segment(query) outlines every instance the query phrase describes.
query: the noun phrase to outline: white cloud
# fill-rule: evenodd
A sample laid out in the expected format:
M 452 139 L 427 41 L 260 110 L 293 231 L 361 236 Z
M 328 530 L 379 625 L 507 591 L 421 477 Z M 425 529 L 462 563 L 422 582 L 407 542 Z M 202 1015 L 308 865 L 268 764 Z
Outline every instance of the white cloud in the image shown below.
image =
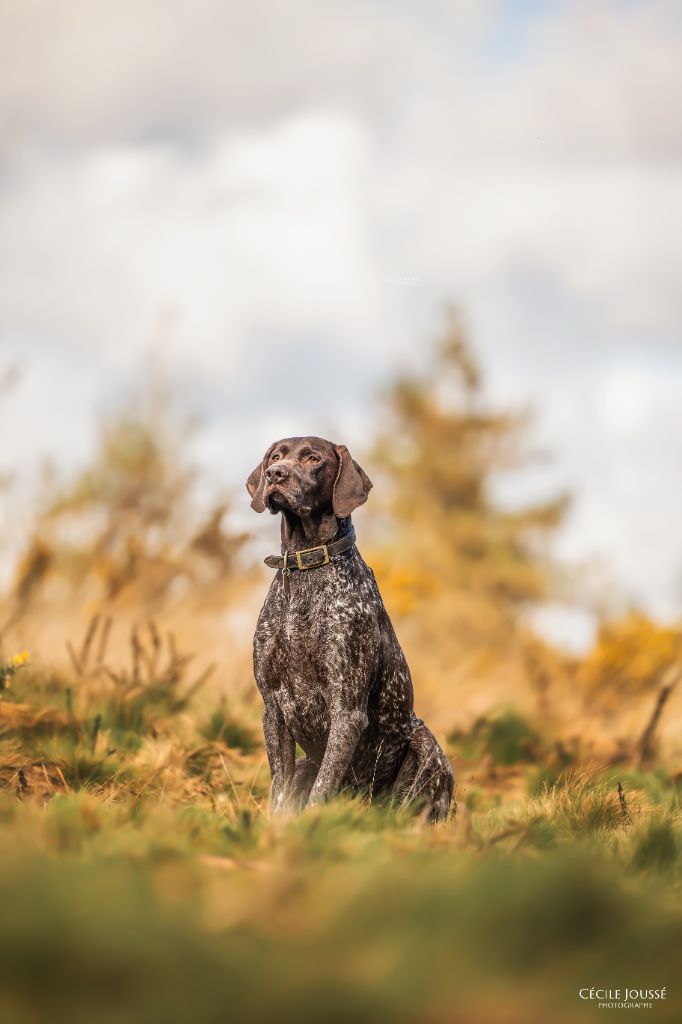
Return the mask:
M 660 387 L 661 381 L 655 376 L 643 372 L 640 367 L 622 366 L 611 371 L 604 383 L 601 405 L 604 422 L 608 430 L 615 434 L 632 434 L 642 428 L 660 402 Z
M 682 141 L 676 105 L 682 86 L 682 35 L 678 6 L 668 1 L 625 5 L 607 0 L 549 5 L 525 21 L 512 4 L 433 1 L 426 6 L 351 3 L 248 4 L 71 0 L 59 5 L 14 0 L 5 12 L 0 114 L 10 129 L 0 185 L 0 346 L 30 370 L 22 400 L 9 406 L 23 459 L 48 449 L 66 459 L 84 455 L 93 410 L 123 386 L 151 342 L 163 348 L 171 371 L 207 413 L 203 459 L 222 474 L 221 432 L 247 431 L 259 451 L 267 435 L 322 424 L 359 440 L 374 411 L 369 396 L 396 366 L 409 364 L 449 298 L 463 303 L 490 371 L 493 394 L 506 401 L 531 399 L 541 410 L 541 439 L 557 453 L 557 466 L 525 482 L 564 480 L 582 493 L 563 543 L 573 554 L 606 551 L 632 587 L 653 601 L 673 599 L 682 551 L 673 520 L 681 505 L 673 464 L 682 442 L 681 414 L 671 396 L 681 383 Z M 654 523 L 645 558 L 629 553 Z M 637 482 L 658 500 L 637 503 Z M 642 352 L 652 353 L 651 368 L 643 371 Z

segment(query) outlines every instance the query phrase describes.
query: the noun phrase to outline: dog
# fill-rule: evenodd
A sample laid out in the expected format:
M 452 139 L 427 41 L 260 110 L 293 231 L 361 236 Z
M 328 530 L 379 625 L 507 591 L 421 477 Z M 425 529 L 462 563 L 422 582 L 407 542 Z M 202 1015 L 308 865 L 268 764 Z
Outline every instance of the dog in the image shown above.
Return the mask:
M 455 783 L 451 766 L 434 736 L 413 711 L 413 688 L 409 668 L 380 595 L 375 578 L 356 547 L 351 514 L 366 501 L 373 484 L 345 447 L 315 436 L 286 438 L 271 445 L 246 482 L 253 510 L 281 515 L 281 556 L 269 556 L 264 563 L 277 570 L 258 619 L 254 639 L 254 675 L 264 703 L 263 729 L 271 776 L 271 799 L 274 810 L 317 804 L 342 791 L 361 792 L 370 798 L 386 796 L 399 805 L 414 805 L 433 823 L 448 817 Z M 305 756 L 296 758 L 297 743 Z

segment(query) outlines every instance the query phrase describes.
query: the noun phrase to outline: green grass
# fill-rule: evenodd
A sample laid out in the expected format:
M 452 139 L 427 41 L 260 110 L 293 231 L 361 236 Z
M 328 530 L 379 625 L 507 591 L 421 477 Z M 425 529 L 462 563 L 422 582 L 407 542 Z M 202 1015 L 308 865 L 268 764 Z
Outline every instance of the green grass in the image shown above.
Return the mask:
M 441 1013 L 471 1007 L 472 1019 L 484 1012 L 491 989 L 520 1012 L 509 1019 L 556 1019 L 588 1011 L 577 1003 L 577 990 L 595 979 L 621 989 L 627 982 L 673 988 L 682 930 L 678 908 L 671 905 L 670 892 L 680 881 L 680 823 L 651 820 L 630 832 L 605 829 L 599 840 L 591 833 L 577 839 L 563 812 L 548 807 L 545 825 L 555 829 L 552 842 L 493 841 L 495 821 L 476 821 L 476 839 L 466 838 L 466 823 L 454 821 L 434 830 L 415 827 L 414 820 L 344 799 L 294 818 L 275 820 L 242 809 L 237 817 L 205 806 L 171 807 L 129 799 L 106 804 L 86 792 L 52 799 L 45 808 L 6 797 L 1 806 L 0 1019 L 12 1020 L 12 1013 L 59 1021 L 258 1021 L 277 1013 L 279 1020 L 295 1022 L 458 1019 Z M 532 804 L 514 818 L 537 836 L 537 808 Z M 650 1018 L 664 1021 L 669 1003 Z
M 202 735 L 209 740 L 222 741 L 230 747 L 240 750 L 245 753 L 249 753 L 257 749 L 259 745 L 259 740 L 253 729 L 240 720 L 236 715 L 229 712 L 226 705 L 222 704 L 210 716 L 202 726 L 201 731 Z
M 107 694 L 100 678 L 57 682 L 26 672 L 11 697 L 36 709 L 36 730 L 27 712 L 16 729 L 7 717 L 0 743 L 0 1021 L 5 1022 L 196 1024 L 219 1022 L 387 1022 L 511 1024 L 598 1019 L 600 1011 L 577 996 L 583 986 L 668 988 L 669 999 L 645 1013 L 650 1022 L 681 1019 L 677 978 L 682 928 L 682 826 L 677 789 L 662 766 L 650 773 L 569 769 L 552 783 L 537 785 L 538 765 L 524 765 L 528 795 L 513 800 L 483 781 L 453 819 L 434 829 L 389 806 L 344 797 L 296 816 L 270 816 L 264 759 L 250 710 L 244 720 L 224 708 L 188 715 L 186 704 L 172 712 L 156 685 L 133 695 L 140 714 L 105 717 L 94 736 L 93 717 L 122 698 L 114 683 Z M 66 686 L 72 689 L 71 712 L 62 728 L 43 729 L 37 714 L 52 706 L 64 713 Z M 505 736 L 527 743 L 506 715 Z M 627 817 L 617 794 L 618 780 L 626 793 Z

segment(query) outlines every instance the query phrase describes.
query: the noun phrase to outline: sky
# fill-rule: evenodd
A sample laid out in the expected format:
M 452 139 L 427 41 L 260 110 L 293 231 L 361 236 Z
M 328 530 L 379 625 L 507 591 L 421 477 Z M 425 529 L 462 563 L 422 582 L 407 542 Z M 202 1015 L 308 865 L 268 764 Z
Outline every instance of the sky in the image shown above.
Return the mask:
M 485 370 L 490 400 L 534 410 L 533 443 L 552 457 L 507 487 L 507 501 L 521 501 L 567 487 L 576 497 L 556 552 L 576 564 L 602 565 L 628 598 L 661 615 L 677 615 L 682 594 L 682 119 L 682 7 L 674 0 L 308 0 L 229 2 L 222 0 L 2 0 L 0 12 L 0 366 L 18 370 L 17 384 L 0 398 L 1 469 L 17 469 L 19 488 L 46 456 L 68 471 L 84 463 L 95 444 L 97 418 L 134 388 L 151 349 L 159 353 L 186 406 L 202 416 L 195 454 L 217 489 L 239 484 L 274 436 L 320 432 L 359 449 L 382 413 L 375 394 L 396 372 L 418 371 L 451 303 L 460 307 Z

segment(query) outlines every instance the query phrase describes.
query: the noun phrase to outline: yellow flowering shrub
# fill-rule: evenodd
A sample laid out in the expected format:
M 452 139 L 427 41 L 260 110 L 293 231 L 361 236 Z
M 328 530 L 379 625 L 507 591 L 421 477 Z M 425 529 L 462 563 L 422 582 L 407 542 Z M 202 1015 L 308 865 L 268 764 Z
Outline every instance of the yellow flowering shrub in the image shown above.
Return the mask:
M 660 625 L 639 612 L 631 612 L 620 619 L 602 624 L 594 647 L 584 660 L 580 674 L 582 685 L 587 695 L 597 697 L 637 696 L 651 690 L 660 684 L 663 674 L 679 659 L 682 652 L 682 633 L 679 628 Z
M 0 662 L 0 691 L 9 688 L 11 679 L 17 671 L 26 666 L 30 659 L 29 652 L 24 651 L 14 655 L 8 660 L 4 662 Z

